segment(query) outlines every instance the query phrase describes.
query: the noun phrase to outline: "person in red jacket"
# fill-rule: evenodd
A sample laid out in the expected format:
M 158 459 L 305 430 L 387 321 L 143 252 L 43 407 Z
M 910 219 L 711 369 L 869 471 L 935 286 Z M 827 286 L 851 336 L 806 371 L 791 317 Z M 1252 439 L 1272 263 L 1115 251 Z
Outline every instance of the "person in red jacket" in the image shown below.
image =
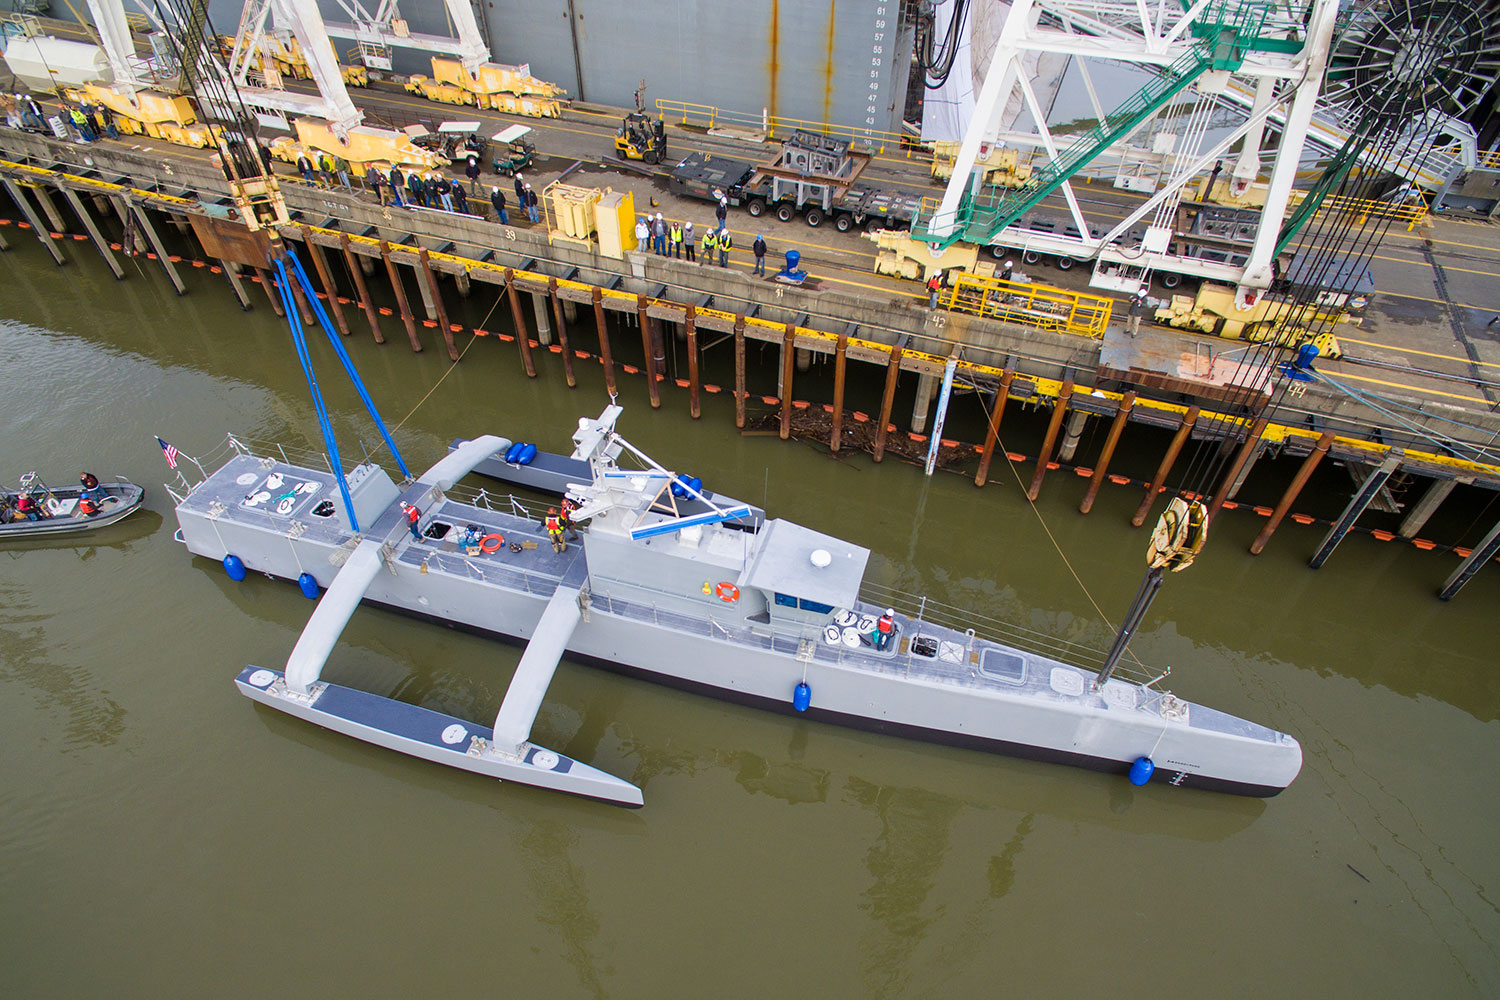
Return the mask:
M 418 526 L 421 515 L 420 509 L 414 505 L 410 505 L 402 501 L 401 506 L 407 521 L 407 525 L 414 540 L 421 541 L 421 536 Z

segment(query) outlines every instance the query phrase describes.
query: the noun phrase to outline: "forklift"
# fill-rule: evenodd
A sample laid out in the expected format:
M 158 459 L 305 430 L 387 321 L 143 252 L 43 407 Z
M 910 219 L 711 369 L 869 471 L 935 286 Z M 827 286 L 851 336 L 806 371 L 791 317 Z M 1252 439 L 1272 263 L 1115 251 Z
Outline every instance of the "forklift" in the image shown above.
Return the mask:
M 642 160 L 649 164 L 660 164 L 666 157 L 666 141 L 664 120 L 660 117 L 653 122 L 643 108 L 643 87 L 636 90 L 636 109 L 623 118 L 615 140 L 616 151 L 626 160 Z

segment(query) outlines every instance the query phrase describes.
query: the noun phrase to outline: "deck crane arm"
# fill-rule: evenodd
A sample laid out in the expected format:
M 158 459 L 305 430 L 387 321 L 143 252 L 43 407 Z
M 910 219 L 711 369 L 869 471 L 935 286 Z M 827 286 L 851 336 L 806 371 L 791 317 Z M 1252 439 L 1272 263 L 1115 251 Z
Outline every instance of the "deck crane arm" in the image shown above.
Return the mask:
M 454 55 L 459 59 L 465 69 L 472 73 L 490 57 L 469 0 L 444 0 L 448 16 L 458 38 L 408 32 L 401 17 L 397 0 L 381 0 L 372 15 L 360 0 L 337 0 L 338 5 L 348 14 L 352 22 L 347 24 L 331 22 L 325 26 L 330 36 L 352 39 L 362 44 L 383 47 L 404 47 Z
M 327 121 L 334 134 L 344 140 L 350 130 L 361 123 L 363 116 L 349 97 L 332 44 L 315 0 L 249 0 L 244 9 L 230 59 L 230 73 L 243 99 L 249 104 L 316 117 Z M 296 39 L 319 92 L 319 97 L 251 85 L 247 76 L 263 46 L 268 12 L 277 27 L 289 30 Z
M 136 55 L 129 25 L 126 19 L 122 0 L 88 0 L 88 7 L 114 76 L 113 88 L 134 100 L 134 93 L 146 86 L 142 79 L 140 61 Z

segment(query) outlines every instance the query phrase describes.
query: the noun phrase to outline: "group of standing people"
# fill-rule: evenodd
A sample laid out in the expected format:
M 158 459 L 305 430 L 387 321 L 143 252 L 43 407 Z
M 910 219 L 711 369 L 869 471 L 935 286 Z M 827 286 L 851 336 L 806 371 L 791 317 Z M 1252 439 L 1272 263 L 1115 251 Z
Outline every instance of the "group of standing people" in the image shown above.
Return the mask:
M 514 205 L 517 211 L 523 212 L 531 223 L 539 222 L 539 201 L 529 182 L 526 182 L 520 173 L 516 173 L 513 180 L 515 196 Z M 509 212 L 510 204 L 499 186 L 492 186 L 490 197 L 491 204 L 499 224 L 510 225 Z M 470 177 L 471 185 L 477 181 L 477 172 Z
M 0 111 L 3 111 L 6 125 L 13 128 L 45 132 L 50 129 L 60 138 L 73 137 L 82 142 L 92 142 L 104 137 L 118 138 L 119 134 L 106 106 L 84 102 L 71 106 L 59 101 L 59 114 L 49 119 L 42 105 L 28 93 L 17 92 L 13 94 L 0 94 Z

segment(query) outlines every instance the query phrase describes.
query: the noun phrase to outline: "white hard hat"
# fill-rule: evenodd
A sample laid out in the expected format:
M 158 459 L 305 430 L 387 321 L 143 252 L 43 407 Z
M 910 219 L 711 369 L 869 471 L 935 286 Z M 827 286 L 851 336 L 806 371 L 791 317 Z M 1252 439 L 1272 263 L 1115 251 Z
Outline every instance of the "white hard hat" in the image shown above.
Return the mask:
M 1006 260 L 1003 265 L 1007 268 L 1011 268 L 1014 266 L 1014 262 L 1010 260 Z
M 663 218 L 662 213 L 659 212 L 655 214 L 657 219 L 661 219 Z
M 889 616 L 894 615 L 894 608 L 886 608 L 885 614 Z

